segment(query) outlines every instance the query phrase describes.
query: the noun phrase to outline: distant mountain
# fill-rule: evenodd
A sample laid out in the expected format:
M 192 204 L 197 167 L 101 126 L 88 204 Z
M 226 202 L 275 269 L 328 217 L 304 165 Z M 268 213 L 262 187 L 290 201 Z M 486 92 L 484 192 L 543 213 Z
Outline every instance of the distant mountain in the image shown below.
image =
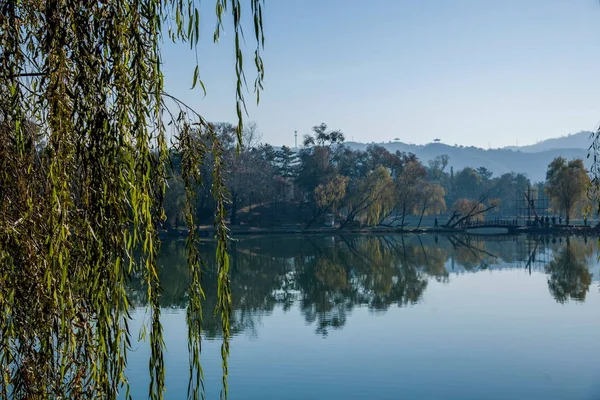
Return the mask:
M 512 146 L 506 147 L 506 149 L 514 150 L 518 150 L 522 152 L 528 152 L 526 153 L 562 149 L 583 149 L 587 150 L 590 146 L 592 142 L 591 136 L 593 132 L 587 131 L 581 131 L 581 132 L 557 138 L 553 138 L 541 141 L 536 144 L 516 147 Z
M 569 159 L 582 158 L 588 169 L 591 165 L 591 160 L 587 158 L 588 150 L 591 143 L 590 132 L 582 132 L 560 138 L 546 140 L 533 145 L 514 148 L 491 149 L 487 150 L 475 147 L 451 146 L 441 143 L 433 143 L 425 145 L 416 145 L 399 142 L 377 143 L 392 152 L 400 151 L 413 153 L 425 163 L 437 156 L 445 154 L 449 156 L 450 160 L 447 168 L 453 167 L 456 172 L 465 167 L 485 167 L 493 172 L 495 177 L 508 172 L 524 173 L 534 182 L 544 181 L 548 164 L 556 157 L 561 156 Z M 365 150 L 370 144 L 354 142 L 345 142 L 350 148 Z

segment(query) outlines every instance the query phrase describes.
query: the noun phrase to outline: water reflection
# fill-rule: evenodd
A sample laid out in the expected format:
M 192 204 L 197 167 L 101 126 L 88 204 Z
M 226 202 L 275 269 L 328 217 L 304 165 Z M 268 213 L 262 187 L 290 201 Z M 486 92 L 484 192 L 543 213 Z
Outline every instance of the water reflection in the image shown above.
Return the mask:
M 343 328 L 355 307 L 367 307 L 374 312 L 384 312 L 391 306 L 402 307 L 419 303 L 430 280 L 449 283 L 455 273 L 475 273 L 479 271 L 512 268 L 521 268 L 530 273 L 536 272 L 548 274 L 548 286 L 550 294 L 557 302 L 584 301 L 592 282 L 591 267 L 596 267 L 597 241 L 582 238 L 514 237 L 483 238 L 450 236 L 412 235 L 408 236 L 294 236 L 245 238 L 231 242 L 231 282 L 234 301 L 234 313 L 232 317 L 232 333 L 256 335 L 262 317 L 269 314 L 278 306 L 286 311 L 296 304 L 307 324 L 314 325 L 316 334 L 327 335 L 331 330 Z M 164 287 L 161 302 L 164 308 L 182 308 L 186 306 L 188 278 L 184 242 L 173 240 L 163 244 L 161 278 Z M 207 256 L 203 280 L 206 297 L 204 304 L 204 335 L 209 338 L 218 336 L 221 330 L 218 319 L 212 317 L 216 299 L 216 272 L 212 266 L 213 243 L 206 241 L 202 252 Z M 132 295 L 133 304 L 144 305 L 144 291 L 138 282 Z
M 573 241 L 567 238 L 565 246 L 555 251 L 552 259 L 547 265 L 546 270 L 549 275 L 548 282 L 549 289 L 553 296 L 558 302 L 563 303 L 571 299 L 578 301 L 584 301 L 592 280 L 592 275 L 588 268 L 588 260 L 594 253 L 593 247 L 580 241 Z
M 415 246 L 407 246 L 402 238 L 378 237 L 347 238 L 341 236 L 335 246 L 322 246 L 318 237 L 306 239 L 313 250 L 311 255 L 294 257 L 295 281 L 294 287 L 299 294 L 299 304 L 306 321 L 317 325 L 316 332 L 326 335 L 330 329 L 337 329 L 345 324 L 347 313 L 357 306 L 365 305 L 374 310 L 383 311 L 393 304 L 400 306 L 417 303 L 427 285 L 427 280 L 424 272 L 417 268 L 420 258 Z

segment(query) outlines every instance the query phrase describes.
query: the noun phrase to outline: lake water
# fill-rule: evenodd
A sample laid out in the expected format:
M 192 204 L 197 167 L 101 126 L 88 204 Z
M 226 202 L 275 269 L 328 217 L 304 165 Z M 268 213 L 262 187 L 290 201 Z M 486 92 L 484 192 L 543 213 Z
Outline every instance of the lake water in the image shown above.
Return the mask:
M 231 283 L 234 302 L 229 379 L 229 399 L 600 399 L 600 308 L 598 248 L 596 239 L 523 236 L 479 239 L 454 236 L 266 236 L 242 238 L 232 243 Z M 184 241 L 165 242 L 162 262 L 164 335 L 166 344 L 166 399 L 185 399 L 188 379 L 187 331 L 185 313 L 187 280 Z M 221 377 L 220 328 L 216 318 L 206 318 L 202 355 L 207 400 L 219 398 Z M 148 385 L 148 348 L 144 342 L 136 342 L 128 364 L 133 398 L 145 398 Z M 210 316 L 215 303 L 216 277 L 211 269 L 205 275 L 206 315 Z M 143 295 L 136 292 L 132 296 L 137 306 L 132 327 L 139 328 L 144 318 Z M 212 243 L 202 245 L 210 257 Z

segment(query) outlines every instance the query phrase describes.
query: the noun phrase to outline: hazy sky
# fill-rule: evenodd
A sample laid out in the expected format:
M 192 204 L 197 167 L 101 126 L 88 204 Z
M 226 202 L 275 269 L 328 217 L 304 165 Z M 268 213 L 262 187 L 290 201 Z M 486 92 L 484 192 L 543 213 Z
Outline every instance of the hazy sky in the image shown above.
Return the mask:
M 266 85 L 259 106 L 255 108 L 252 93 L 247 93 L 249 120 L 256 121 L 265 141 L 275 145 L 294 145 L 294 129 L 302 136 L 318 123 L 325 122 L 332 128 L 341 129 L 349 140 L 368 142 L 390 141 L 396 138 L 408 143 L 428 143 L 438 136 L 445 143 L 496 147 L 519 144 L 530 144 L 543 139 L 595 128 L 600 119 L 600 1 L 590 0 L 267 0 L 264 8 Z M 235 121 L 235 90 L 234 53 L 230 34 L 217 45 L 212 44 L 214 0 L 201 2 L 206 22 L 202 30 L 204 42 L 199 48 L 200 72 L 208 91 L 204 98 L 201 90 L 189 91 L 196 54 L 186 45 L 164 44 L 165 84 L 167 91 L 185 100 L 211 121 Z M 247 49 L 245 63 L 249 87 L 253 82 L 253 31 L 249 25 L 246 30 Z

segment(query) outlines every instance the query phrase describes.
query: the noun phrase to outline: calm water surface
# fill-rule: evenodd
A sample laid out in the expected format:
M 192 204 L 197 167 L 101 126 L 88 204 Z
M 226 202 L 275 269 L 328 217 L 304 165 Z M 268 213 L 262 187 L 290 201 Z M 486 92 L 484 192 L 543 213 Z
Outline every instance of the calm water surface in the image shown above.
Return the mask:
M 536 237 L 525 236 L 485 240 L 461 237 L 424 235 L 420 236 L 327 236 L 283 237 L 267 236 L 240 239 L 232 244 L 232 288 L 234 303 L 229 379 L 229 399 L 600 399 L 600 307 L 598 249 L 596 239 Z M 172 241 L 164 244 L 162 279 L 164 284 L 163 320 L 166 345 L 167 399 L 185 399 L 188 379 L 187 331 L 185 313 L 187 281 L 184 242 Z M 219 399 L 221 372 L 219 326 L 216 318 L 206 317 L 202 356 L 207 399 Z M 133 398 L 145 398 L 148 386 L 148 349 L 145 343 L 137 341 L 128 366 Z M 209 270 L 205 275 L 206 315 L 210 316 L 215 303 L 215 271 Z M 143 290 L 132 294 L 136 305 L 133 327 L 138 330 L 145 318 Z M 212 253 L 212 243 L 204 244 L 206 253 Z

